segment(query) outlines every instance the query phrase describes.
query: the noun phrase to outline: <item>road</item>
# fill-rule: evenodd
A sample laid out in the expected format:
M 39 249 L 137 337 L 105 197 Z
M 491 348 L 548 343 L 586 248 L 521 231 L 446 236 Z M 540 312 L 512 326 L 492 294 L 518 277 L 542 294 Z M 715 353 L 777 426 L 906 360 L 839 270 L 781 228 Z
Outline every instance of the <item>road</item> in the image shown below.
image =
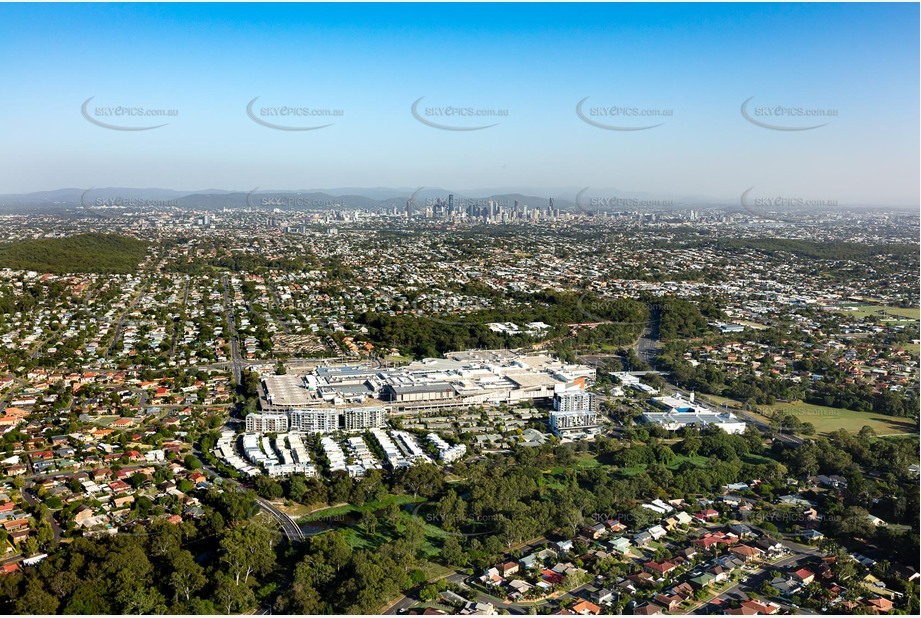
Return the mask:
M 52 512 L 49 511 L 48 515 L 52 529 L 54 542 L 56 543 L 60 542 L 64 531 L 63 530 L 57 521 Z M 40 501 L 31 489 L 31 481 L 28 486 L 23 489 L 22 494 L 23 499 L 29 504 L 33 506 L 38 505 Z
M 113 332 L 112 340 L 105 353 L 103 358 L 108 358 L 111 354 L 119 339 L 127 316 L 133 311 L 136 306 L 138 301 L 147 290 L 150 284 L 150 281 L 145 281 L 139 288 L 138 292 L 135 294 L 130 303 L 120 315 L 119 319 Z
M 268 501 L 262 498 L 256 498 L 257 503 L 273 517 L 281 526 L 286 536 L 290 542 L 301 542 L 305 540 L 305 535 L 293 518 L 278 509 Z
M 709 612 L 709 606 L 716 598 L 722 603 L 726 603 L 748 599 L 747 592 L 757 592 L 761 597 L 760 590 L 763 582 L 770 577 L 770 572 L 776 570 L 782 571 L 792 565 L 799 565 L 812 557 L 818 557 L 824 554 L 816 548 L 790 541 L 784 540 L 780 542 L 793 554 L 774 562 L 761 564 L 759 571 L 744 578 L 720 593 L 694 610 L 694 614 L 705 614 Z M 801 613 L 792 610 L 789 605 L 774 599 L 774 602 L 778 602 L 784 610 L 788 610 L 792 613 Z
M 269 276 L 265 276 L 264 280 L 269 296 L 271 302 L 270 313 L 275 321 L 282 327 L 284 334 L 289 335 L 292 333 L 288 322 L 280 316 L 281 312 L 280 303 L 276 292 Z
M 170 356 L 175 358 L 178 340 L 184 329 L 186 314 L 186 309 L 190 285 L 190 278 L 186 278 L 178 317 L 174 320 L 173 325 L 174 330 L 172 340 L 170 351 Z
M 659 309 L 651 306 L 649 318 L 643 332 L 637 341 L 635 345 L 639 359 L 654 367 L 656 354 L 658 353 L 660 313 Z
M 1 377 L 8 377 L 13 379 L 14 384 L 10 386 L 8 391 L 0 399 L 0 413 L 8 407 L 10 401 L 15 397 L 17 392 L 28 385 L 28 382 L 14 376 L 7 374 L 0 376 Z
M 230 296 L 230 285 L 227 274 L 222 277 L 224 292 L 224 301 L 225 313 L 231 349 L 231 357 L 232 371 L 236 385 L 242 384 L 242 375 L 244 368 L 244 363 L 239 348 L 239 338 L 235 324 L 235 315 L 233 306 Z
M 268 501 L 258 497 L 257 496 L 256 501 L 260 508 L 270 514 L 281 527 L 288 541 L 294 543 L 304 541 L 305 535 L 293 518 L 278 509 Z M 209 477 L 221 479 L 222 486 L 226 486 L 238 491 L 244 491 L 243 485 L 232 479 L 223 476 L 217 471 L 204 462 L 201 451 L 198 449 L 197 445 L 193 445 L 193 453 L 198 457 L 202 464 L 201 470 Z

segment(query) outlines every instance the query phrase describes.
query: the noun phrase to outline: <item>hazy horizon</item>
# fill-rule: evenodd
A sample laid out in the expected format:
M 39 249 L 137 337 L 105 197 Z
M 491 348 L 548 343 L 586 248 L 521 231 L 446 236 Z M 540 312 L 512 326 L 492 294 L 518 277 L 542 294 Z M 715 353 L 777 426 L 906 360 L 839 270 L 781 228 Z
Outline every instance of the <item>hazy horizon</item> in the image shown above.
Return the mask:
M 728 196 L 701 196 L 660 192 L 639 192 L 617 187 L 504 187 L 469 189 L 462 189 L 438 187 L 378 187 L 285 188 L 253 187 L 246 189 L 229 189 L 214 187 L 203 189 L 176 189 L 165 187 L 65 187 L 22 193 L 0 193 L 0 206 L 4 205 L 3 198 L 16 197 L 20 204 L 39 203 L 25 201 L 28 196 L 72 192 L 74 196 L 88 196 L 93 199 L 102 197 L 127 199 L 143 197 L 163 199 L 165 193 L 173 197 L 184 197 L 214 195 L 321 194 L 337 197 L 357 196 L 382 202 L 415 198 L 422 199 L 453 194 L 459 198 L 482 199 L 504 195 L 519 195 L 541 199 L 554 199 L 565 208 L 575 208 L 574 201 L 581 195 L 583 199 L 621 197 L 626 199 L 642 197 L 668 199 L 673 201 L 665 209 L 690 208 L 709 205 L 720 206 L 739 203 L 742 195 Z M 889 204 L 862 202 L 836 201 L 835 206 L 823 206 L 827 210 L 867 209 L 898 210 L 915 208 L 919 204 Z M 73 199 L 67 203 L 80 204 L 80 199 Z M 794 196 L 775 196 L 770 197 L 786 197 L 794 200 Z

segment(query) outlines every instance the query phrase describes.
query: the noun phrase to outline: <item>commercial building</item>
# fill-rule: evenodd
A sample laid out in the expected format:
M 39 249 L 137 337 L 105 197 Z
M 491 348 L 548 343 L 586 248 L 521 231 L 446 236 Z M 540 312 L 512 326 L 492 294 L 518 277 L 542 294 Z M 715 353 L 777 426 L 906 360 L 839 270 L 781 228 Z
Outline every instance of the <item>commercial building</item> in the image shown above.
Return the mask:
M 595 369 L 589 366 L 564 363 L 552 356 L 539 354 L 525 355 L 505 350 L 477 350 L 451 353 L 440 359 L 428 358 L 399 368 L 383 369 L 362 365 L 319 367 L 306 375 L 265 376 L 262 381 L 263 397 L 261 403 L 264 412 L 278 413 L 317 408 L 355 408 L 385 403 L 390 414 L 411 414 L 421 411 L 484 405 L 515 404 L 529 400 L 552 398 L 558 386 L 568 384 L 579 379 L 594 381 Z M 376 426 L 380 417 L 362 416 L 354 428 L 361 429 Z M 343 421 L 342 429 L 351 425 Z
M 711 426 L 717 427 L 730 434 L 743 434 L 747 424 L 734 415 L 728 412 L 716 412 L 694 402 L 678 397 L 665 396 L 650 399 L 654 405 L 664 410 L 663 412 L 645 412 L 642 418 L 644 422 L 657 424 L 669 431 L 676 431 L 684 427 L 693 426 L 702 428 Z
M 550 413 L 549 424 L 552 433 L 561 438 L 577 438 L 591 436 L 599 432 L 600 427 L 597 409 L 597 402 L 595 394 L 584 390 L 584 379 L 581 378 L 569 383 L 556 386 L 553 402 L 554 410 Z

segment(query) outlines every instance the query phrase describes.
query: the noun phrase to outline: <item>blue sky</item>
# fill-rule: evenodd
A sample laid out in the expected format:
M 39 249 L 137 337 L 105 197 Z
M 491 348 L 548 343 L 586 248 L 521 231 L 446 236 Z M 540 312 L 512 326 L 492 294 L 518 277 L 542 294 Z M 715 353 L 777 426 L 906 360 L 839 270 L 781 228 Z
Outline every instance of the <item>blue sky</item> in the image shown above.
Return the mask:
M 67 187 L 114 186 L 249 190 L 254 187 L 288 189 L 354 186 L 437 186 L 468 191 L 483 187 L 557 190 L 590 186 L 669 195 L 732 198 L 753 185 L 770 194 L 869 204 L 918 204 L 919 177 L 919 10 L 916 4 L 485 5 L 479 4 L 247 5 L 7 5 L 0 5 L 0 72 L 6 93 L 0 100 L 0 194 Z M 166 126 L 148 131 L 113 131 L 86 121 L 79 108 L 91 96 L 90 108 L 122 106 L 179 110 Z M 780 106 L 836 111 L 824 127 L 806 131 L 777 131 L 756 126 L 741 116 L 740 105 L 751 96 L 751 109 Z M 246 116 L 246 104 L 259 96 L 256 108 L 284 106 L 343 110 L 338 118 L 262 118 L 295 126 L 335 123 L 315 131 L 281 131 L 261 126 Z M 422 96 L 421 109 L 446 106 L 508 111 L 507 117 L 477 119 L 425 116 L 432 121 L 459 127 L 499 123 L 479 131 L 445 131 L 425 125 L 410 114 L 411 104 Z M 576 116 L 576 104 L 588 96 L 582 111 L 611 106 L 670 111 L 672 115 L 656 119 L 592 116 L 600 122 L 628 128 L 663 122 L 648 131 L 612 131 L 591 126 Z M 158 125 L 163 119 L 94 117 L 125 126 Z M 768 120 L 778 126 L 799 127 L 818 123 L 789 115 Z

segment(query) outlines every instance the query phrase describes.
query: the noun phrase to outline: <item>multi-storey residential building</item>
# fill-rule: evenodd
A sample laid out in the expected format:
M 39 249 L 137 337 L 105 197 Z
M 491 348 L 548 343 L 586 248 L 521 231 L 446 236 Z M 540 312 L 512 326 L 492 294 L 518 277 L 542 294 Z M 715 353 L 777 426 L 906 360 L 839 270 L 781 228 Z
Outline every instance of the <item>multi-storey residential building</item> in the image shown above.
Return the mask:
M 596 397 L 594 393 L 579 389 L 574 389 L 559 392 L 554 395 L 554 399 L 553 406 L 555 411 L 562 412 L 592 412 L 596 411 Z
M 559 412 L 555 411 L 550 413 L 549 425 L 552 432 L 559 437 L 571 437 L 578 434 L 596 434 L 599 428 L 598 415 L 595 411 L 581 411 Z
M 254 414 L 247 415 L 245 421 L 247 433 L 284 433 L 288 431 L 289 423 L 288 415 L 283 414 Z
M 339 429 L 339 417 L 338 413 L 335 409 L 323 408 L 316 409 L 297 409 L 289 411 L 289 426 L 292 431 L 298 431 L 310 433 L 332 433 Z
M 387 420 L 387 410 L 383 407 L 356 407 L 339 411 L 341 420 L 340 427 L 346 431 L 352 431 L 384 427 Z

